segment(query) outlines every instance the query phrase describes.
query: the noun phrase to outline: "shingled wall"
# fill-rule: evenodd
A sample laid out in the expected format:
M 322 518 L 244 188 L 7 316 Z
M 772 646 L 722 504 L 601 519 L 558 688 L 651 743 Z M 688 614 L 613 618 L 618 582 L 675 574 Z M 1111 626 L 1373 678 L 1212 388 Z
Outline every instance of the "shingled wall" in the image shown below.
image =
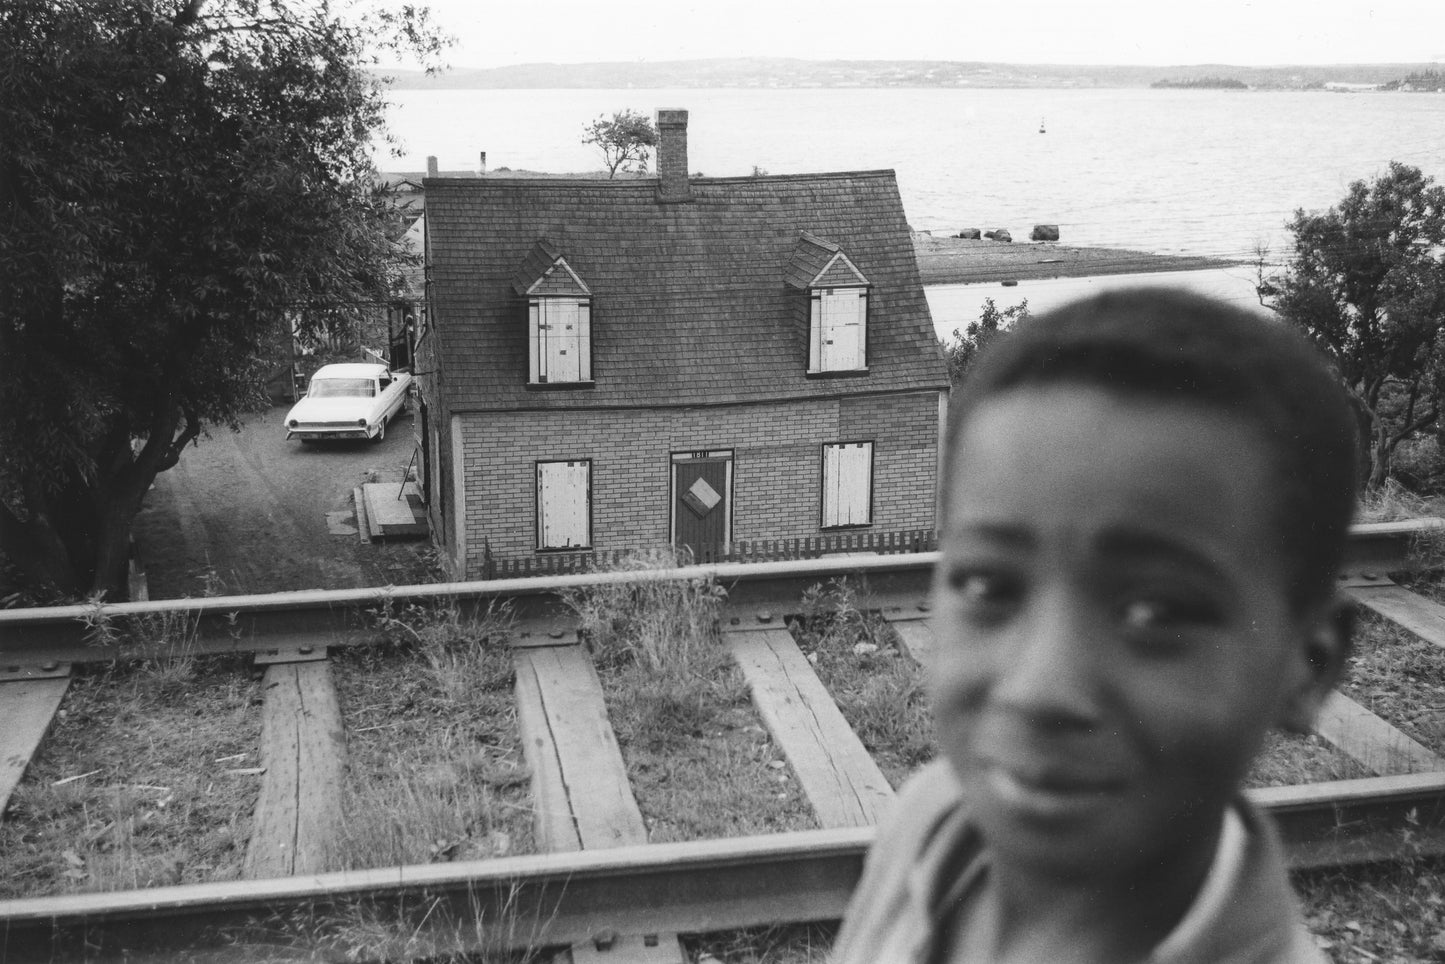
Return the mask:
M 822 444 L 849 441 L 874 441 L 873 530 L 933 528 L 935 520 L 939 393 L 930 391 L 801 402 L 664 409 L 608 409 L 585 412 L 485 412 L 460 415 L 466 468 L 468 566 L 463 578 L 480 578 L 481 547 L 486 543 L 496 559 L 533 555 L 536 551 L 535 461 L 592 459 L 592 532 L 594 549 L 664 546 L 669 540 L 671 452 L 729 449 L 733 452 L 733 539 L 784 539 L 820 534 Z

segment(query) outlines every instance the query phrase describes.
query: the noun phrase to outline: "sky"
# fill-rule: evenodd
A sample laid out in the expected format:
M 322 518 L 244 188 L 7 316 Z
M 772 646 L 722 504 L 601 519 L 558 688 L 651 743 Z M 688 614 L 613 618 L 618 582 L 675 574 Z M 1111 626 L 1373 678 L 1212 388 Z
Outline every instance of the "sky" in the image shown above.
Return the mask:
M 490 67 L 543 62 L 566 63 L 669 60 L 743 56 L 854 59 L 991 61 L 1025 63 L 1172 65 L 1211 63 L 1246 65 L 1445 61 L 1445 0 L 1184 0 L 1008 0 L 986 3 L 975 0 L 739 0 L 550 0 L 546 3 L 497 4 L 478 0 L 426 0 L 439 24 L 460 41 L 445 57 L 452 67 Z

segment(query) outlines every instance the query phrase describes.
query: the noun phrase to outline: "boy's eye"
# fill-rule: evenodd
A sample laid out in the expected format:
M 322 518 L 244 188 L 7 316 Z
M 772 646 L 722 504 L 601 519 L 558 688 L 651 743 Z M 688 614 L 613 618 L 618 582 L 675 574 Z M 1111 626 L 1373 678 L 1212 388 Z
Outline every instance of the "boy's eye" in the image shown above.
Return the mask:
M 1178 630 L 1210 623 L 1214 617 L 1214 609 L 1204 601 L 1188 601 L 1146 596 L 1129 599 L 1122 604 L 1119 611 L 1119 620 L 1125 629 L 1141 631 L 1156 630 Z
M 948 583 L 956 601 L 965 608 L 980 612 L 987 612 L 1001 609 L 1010 605 L 1021 595 L 1022 589 L 1018 580 L 999 573 L 983 570 L 957 569 L 950 574 Z

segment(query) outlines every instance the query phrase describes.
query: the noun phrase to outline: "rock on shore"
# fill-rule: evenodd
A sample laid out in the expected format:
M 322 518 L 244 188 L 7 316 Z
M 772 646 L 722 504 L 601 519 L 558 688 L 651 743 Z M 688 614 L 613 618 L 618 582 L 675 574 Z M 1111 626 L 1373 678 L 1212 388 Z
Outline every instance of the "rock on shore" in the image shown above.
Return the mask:
M 934 236 L 923 232 L 913 232 L 913 239 L 918 266 L 924 284 L 970 283 L 1165 271 L 1197 270 L 1231 266 L 1239 262 L 1201 257 L 1163 255 L 1124 249 L 1066 246 L 1055 243 L 1008 243 L 989 240 Z

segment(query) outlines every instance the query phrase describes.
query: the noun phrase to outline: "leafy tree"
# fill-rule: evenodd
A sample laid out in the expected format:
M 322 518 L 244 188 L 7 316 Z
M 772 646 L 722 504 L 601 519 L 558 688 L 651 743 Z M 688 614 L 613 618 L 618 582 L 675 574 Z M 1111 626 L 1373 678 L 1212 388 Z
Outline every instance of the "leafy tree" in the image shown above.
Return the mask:
M 369 140 L 384 119 L 381 91 L 364 68 L 385 47 L 432 57 L 442 46 L 425 13 L 411 9 L 348 21 L 330 14 L 328 5 L 244 0 L 9 0 L 0 9 L 0 263 L 0 551 L 31 585 L 69 594 L 96 591 L 123 596 L 129 528 L 152 481 L 209 425 L 237 426 L 238 413 L 260 405 L 264 359 L 297 323 L 314 331 L 352 322 L 395 281 L 399 257 L 384 236 L 389 204 L 374 178 Z
M 651 149 L 658 144 L 658 133 L 651 119 L 644 115 L 629 109 L 614 113 L 610 119 L 600 116 L 584 129 L 583 144 L 596 145 L 602 152 L 610 178 L 614 178 L 619 169 L 625 172 L 632 170 L 634 164 L 639 171 L 646 171 Z
M 1030 317 L 1027 300 L 1004 309 L 999 309 L 992 298 L 986 298 L 979 321 L 970 322 L 962 331 L 955 329 L 951 341 L 945 340 L 943 344 L 950 381 L 954 388 L 959 387 L 978 355 L 992 339 L 1015 324 Z
M 1445 224 L 1445 189 L 1411 166 L 1392 161 L 1387 174 L 1352 183 L 1342 202 L 1320 214 L 1297 210 L 1288 227 L 1294 238 L 1292 256 L 1281 276 L 1269 277 L 1260 265 L 1260 301 L 1302 331 L 1330 356 L 1359 411 L 1369 467 L 1368 486 L 1377 488 L 1389 478 L 1391 456 L 1399 445 L 1420 431 L 1439 426 L 1445 383 Z

